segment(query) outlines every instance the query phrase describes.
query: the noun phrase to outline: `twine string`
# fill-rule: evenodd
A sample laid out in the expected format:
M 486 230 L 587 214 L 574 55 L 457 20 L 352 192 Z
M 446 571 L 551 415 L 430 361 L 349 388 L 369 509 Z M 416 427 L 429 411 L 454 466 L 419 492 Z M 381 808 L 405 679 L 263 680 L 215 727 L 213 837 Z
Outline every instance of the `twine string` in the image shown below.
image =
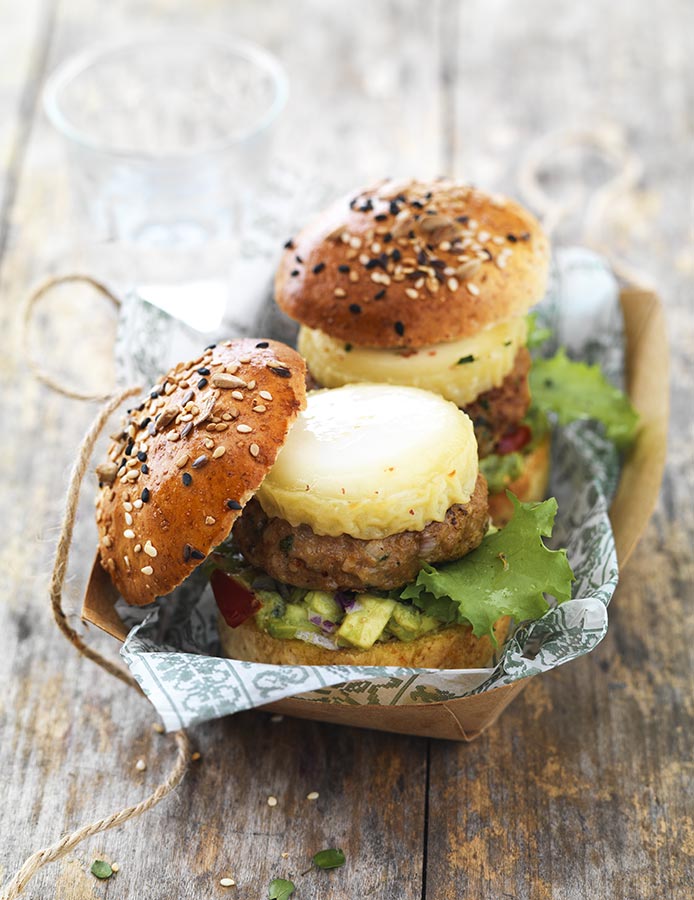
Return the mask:
M 72 273 L 51 277 L 42 282 L 30 295 L 25 303 L 20 323 L 21 331 L 20 339 L 23 356 L 36 378 L 54 391 L 72 399 L 104 402 L 110 399 L 111 394 L 95 394 L 78 390 L 62 383 L 36 361 L 33 354 L 30 338 L 32 321 L 39 302 L 57 287 L 64 284 L 88 284 L 109 301 L 118 309 L 121 304 L 121 299 L 102 282 L 87 274 Z
M 55 620 L 62 633 L 81 654 L 130 687 L 141 693 L 137 682 L 122 668 L 85 643 L 68 621 L 62 607 L 62 595 L 78 504 L 80 488 L 96 442 L 108 419 L 124 400 L 140 391 L 139 387 L 130 387 L 109 399 L 102 407 L 83 439 L 70 476 L 64 514 L 50 581 L 51 606 Z M 174 766 L 166 778 L 148 797 L 136 804 L 121 809 L 69 833 L 56 842 L 33 853 L 5 885 L 0 900 L 16 900 L 32 877 L 44 866 L 62 857 L 86 838 L 126 823 L 152 808 L 177 787 L 185 776 L 190 761 L 190 744 L 186 731 L 180 730 L 174 734 L 177 747 L 177 756 Z

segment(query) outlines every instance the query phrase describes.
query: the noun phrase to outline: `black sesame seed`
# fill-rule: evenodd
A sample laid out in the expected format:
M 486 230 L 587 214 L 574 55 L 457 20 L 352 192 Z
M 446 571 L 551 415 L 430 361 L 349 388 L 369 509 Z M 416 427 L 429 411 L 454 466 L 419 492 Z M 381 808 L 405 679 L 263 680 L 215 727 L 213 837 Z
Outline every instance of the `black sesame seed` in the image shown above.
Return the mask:
M 210 369 L 205 367 L 202 367 L 197 370 L 198 374 L 205 376 L 209 376 L 210 374 Z
M 426 253 L 422 250 L 420 250 L 417 255 L 417 262 L 421 265 L 427 265 L 428 261 L 428 257 Z
M 325 268 L 325 262 L 321 262 L 319 263 L 313 267 L 313 273 L 316 274 L 320 274 Z
M 212 343 L 203 348 L 206 350 L 210 350 L 215 348 L 216 347 L 216 343 Z
M 360 314 L 362 310 L 360 305 L 355 303 L 353 303 L 349 305 L 349 311 L 354 314 Z
M 157 399 L 159 396 L 159 392 L 156 390 L 155 390 L 150 393 L 150 399 Z
M 387 220 L 388 217 L 387 214 L 381 213 L 374 216 L 375 221 L 381 222 Z
M 400 336 L 404 335 L 405 328 L 403 323 L 400 321 L 396 321 L 394 324 L 394 329 L 396 333 Z
M 297 254 L 295 257 L 296 262 L 300 264 L 303 264 L 303 260 L 302 257 Z
M 141 467 L 141 472 L 144 474 L 149 474 L 149 468 L 147 464 L 143 464 Z
M 461 216 L 456 217 L 456 221 L 462 224 L 467 224 L 469 221 L 469 216 L 465 215 L 461 215 Z
M 510 233 L 506 235 L 507 242 L 508 241 L 512 243 L 517 243 L 518 239 L 515 234 Z
M 374 300 L 379 300 L 381 299 L 385 296 L 386 292 L 385 288 L 383 289 L 382 289 L 374 295 Z
M 379 259 L 369 259 L 365 265 L 366 270 L 371 270 L 376 268 L 381 264 Z
M 190 552 L 191 559 L 201 560 L 205 559 L 205 554 L 198 550 L 193 548 Z
M 395 201 L 391 201 L 389 205 L 390 214 L 394 216 L 395 216 L 399 213 L 400 209 L 399 205 Z
M 382 239 L 383 243 L 390 243 L 392 240 L 392 234 L 389 232 L 382 236 Z
M 201 389 L 207 386 L 208 382 L 208 381 L 205 377 L 201 378 L 197 384 L 197 389 Z
M 124 456 L 120 464 L 119 469 L 123 468 L 126 464 L 127 461 Z
M 143 401 L 137 408 L 138 411 L 143 411 L 145 405 Z
M 139 425 L 139 428 L 142 429 L 147 427 L 151 421 L 151 417 L 145 417 L 145 419 L 143 419 Z
M 260 341 L 262 342 L 259 342 L 255 345 L 257 349 L 265 349 L 269 347 L 269 342 L 265 341 Z
M 294 244 L 293 239 L 289 238 L 284 244 L 284 248 L 287 249 L 294 249 Z
M 423 209 L 423 205 L 421 201 L 415 200 L 410 204 L 413 208 L 419 209 Z
M 446 269 L 446 261 L 439 259 L 432 259 L 430 262 L 431 266 L 436 269 Z
M 184 562 L 188 562 L 190 560 L 191 552 L 193 548 L 189 544 L 185 544 L 183 550 L 183 556 Z
M 358 197 L 352 198 L 349 203 L 350 209 L 354 209 L 357 203 L 358 199 Z
M 373 203 L 371 199 L 367 198 L 360 208 L 360 212 L 369 212 L 373 210 Z
M 139 451 L 137 455 L 137 459 L 142 463 L 146 462 L 147 458 L 147 454 L 143 451 Z
M 352 344 L 350 343 L 346 343 L 344 346 L 345 353 L 346 352 L 350 352 L 352 349 Z
M 278 376 L 283 378 L 287 378 L 291 377 L 291 371 L 287 367 L 281 366 L 269 366 L 270 371 L 271 371 Z
M 242 505 L 238 501 L 230 499 L 225 500 L 225 504 L 228 509 L 237 511 L 242 509 Z
M 130 441 L 127 445 L 124 452 L 126 456 L 130 456 L 134 447 L 134 442 Z
M 295 277 L 299 275 L 300 274 L 299 270 L 295 269 L 290 272 L 291 277 Z
M 192 477 L 189 472 L 188 474 L 187 472 L 182 474 L 182 482 L 184 486 L 190 486 L 192 483 Z
M 150 495 L 150 491 L 148 488 L 144 488 L 141 493 L 141 497 L 140 497 L 143 503 L 145 503 L 149 502 L 151 494 Z
M 402 256 L 402 255 L 400 250 L 396 248 L 392 251 L 391 255 L 391 259 L 395 262 L 399 262 L 401 260 Z
M 433 195 L 431 191 L 430 191 L 425 194 L 425 198 L 426 200 L 430 200 L 431 199 Z
M 342 273 L 349 273 L 350 269 L 349 265 L 343 264 L 338 266 L 338 271 Z

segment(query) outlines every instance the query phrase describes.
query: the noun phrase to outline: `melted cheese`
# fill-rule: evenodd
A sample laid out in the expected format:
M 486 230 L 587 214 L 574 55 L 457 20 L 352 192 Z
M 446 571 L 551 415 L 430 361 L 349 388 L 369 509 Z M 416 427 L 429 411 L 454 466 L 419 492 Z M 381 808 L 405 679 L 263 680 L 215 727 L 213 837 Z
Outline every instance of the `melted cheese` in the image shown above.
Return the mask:
M 409 530 L 422 530 L 429 521 L 442 521 L 450 505 L 469 501 L 478 475 L 477 447 L 471 420 L 453 404 L 432 393 L 408 387 L 363 384 L 309 393 L 306 410 L 299 416 L 257 496 L 266 514 L 287 519 L 292 525 L 307 524 L 319 535 L 348 534 L 361 539 L 372 539 Z
M 305 358 L 314 377 L 325 387 L 336 387 L 355 382 L 374 382 L 407 385 L 432 391 L 461 406 L 471 403 L 482 393 L 499 386 L 512 369 L 517 352 L 527 341 L 527 325 L 525 317 L 517 317 L 483 330 L 475 336 L 453 342 L 436 344 L 414 350 L 378 349 L 346 344 L 318 330 L 302 327 L 299 334 L 298 350 Z

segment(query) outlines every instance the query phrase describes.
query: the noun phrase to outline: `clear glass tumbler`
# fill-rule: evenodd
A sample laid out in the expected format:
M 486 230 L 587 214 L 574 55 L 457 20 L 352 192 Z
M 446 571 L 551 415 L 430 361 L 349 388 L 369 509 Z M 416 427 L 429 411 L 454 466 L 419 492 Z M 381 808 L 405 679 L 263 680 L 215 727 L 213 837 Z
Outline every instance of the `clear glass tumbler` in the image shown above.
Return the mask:
M 230 272 L 243 233 L 243 211 L 268 166 L 272 127 L 286 102 L 288 87 L 284 69 L 271 54 L 249 42 L 197 32 L 166 31 L 124 42 L 97 45 L 65 61 L 48 79 L 43 100 L 49 119 L 65 138 L 76 202 L 92 241 L 109 243 L 116 249 L 123 282 L 140 296 L 203 332 L 216 328 L 231 305 Z

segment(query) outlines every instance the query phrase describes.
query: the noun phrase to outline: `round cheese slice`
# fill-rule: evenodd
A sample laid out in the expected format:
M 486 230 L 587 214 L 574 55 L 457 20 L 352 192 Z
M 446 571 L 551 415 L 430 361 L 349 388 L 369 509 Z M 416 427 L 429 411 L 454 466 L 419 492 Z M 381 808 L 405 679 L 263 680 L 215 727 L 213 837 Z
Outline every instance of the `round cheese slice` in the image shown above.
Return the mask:
M 360 384 L 309 393 L 305 410 L 299 415 L 276 461 L 256 495 L 266 514 L 286 519 L 292 525 L 308 524 L 316 534 L 335 536 L 345 533 L 360 539 L 374 539 L 405 531 L 421 531 L 429 521 L 442 521 L 449 507 L 469 501 L 478 475 L 477 447 L 471 420 L 453 404 L 434 394 L 411 387 L 370 384 Z
M 438 393 L 461 407 L 473 402 L 480 394 L 499 386 L 512 369 L 518 351 L 527 341 L 527 323 L 525 317 L 516 317 L 482 330 L 472 337 L 452 342 L 435 344 L 416 349 L 378 349 L 349 344 L 331 337 L 319 330 L 302 327 L 299 334 L 298 348 L 314 377 L 325 387 L 335 387 L 356 382 L 377 382 L 414 386 Z

